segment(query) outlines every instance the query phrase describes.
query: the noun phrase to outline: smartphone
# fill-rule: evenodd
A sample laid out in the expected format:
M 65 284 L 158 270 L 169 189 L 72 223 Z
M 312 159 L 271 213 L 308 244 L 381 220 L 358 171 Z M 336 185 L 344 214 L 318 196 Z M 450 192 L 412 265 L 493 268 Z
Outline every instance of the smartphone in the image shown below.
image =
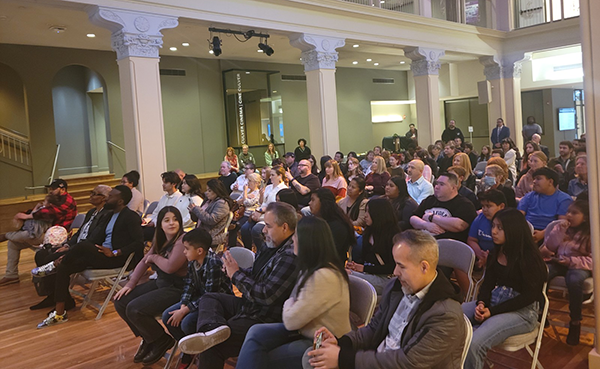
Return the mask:
M 324 332 L 320 332 L 317 336 L 313 345 L 313 349 L 316 350 L 320 348 L 322 343 L 323 333 Z

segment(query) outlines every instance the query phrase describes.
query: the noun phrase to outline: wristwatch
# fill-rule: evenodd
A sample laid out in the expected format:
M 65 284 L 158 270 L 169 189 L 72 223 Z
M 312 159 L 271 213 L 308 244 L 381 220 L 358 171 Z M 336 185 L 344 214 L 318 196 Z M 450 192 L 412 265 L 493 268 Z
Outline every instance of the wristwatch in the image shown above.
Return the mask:
M 114 257 L 117 257 L 118 255 L 118 250 L 113 250 L 112 253 Z

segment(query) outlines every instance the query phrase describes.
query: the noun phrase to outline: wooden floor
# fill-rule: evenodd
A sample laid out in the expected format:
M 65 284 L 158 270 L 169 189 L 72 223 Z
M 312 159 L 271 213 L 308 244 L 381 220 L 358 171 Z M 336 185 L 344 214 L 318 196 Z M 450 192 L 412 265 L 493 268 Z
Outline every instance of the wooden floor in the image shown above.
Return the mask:
M 0 369 L 17 369 L 34 368 L 38 369 L 85 368 L 143 368 L 142 364 L 133 364 L 132 359 L 140 340 L 135 338 L 126 325 L 119 317 L 111 303 L 100 321 L 95 321 L 96 310 L 89 308 L 80 311 L 78 307 L 69 313 L 69 322 L 60 325 L 39 330 L 35 326 L 44 319 L 49 310 L 31 311 L 27 307 L 40 301 L 30 280 L 30 270 L 34 267 L 32 250 L 23 250 L 20 267 L 21 283 L 0 287 L 0 360 Z M 564 344 L 566 329 L 558 329 L 560 341 L 556 339 L 553 329 L 547 328 L 540 354 L 540 361 L 545 369 L 582 369 L 588 367 L 587 356 L 592 347 L 593 338 L 591 334 L 583 335 L 581 344 L 575 348 Z M 513 368 L 529 368 L 531 362 L 525 350 L 516 353 L 494 352 L 488 354 L 496 369 Z M 6 260 L 6 242 L 0 244 L 0 276 L 4 271 Z M 562 301 L 552 301 L 550 309 L 568 311 L 567 303 Z M 162 368 L 166 364 L 163 359 L 156 364 L 147 368 Z M 584 309 L 584 314 L 593 315 L 593 308 L 588 304 Z M 568 314 L 555 314 L 554 318 L 568 319 Z M 583 322 L 587 325 L 593 325 L 593 318 L 588 318 Z M 99 293 L 96 297 L 100 299 L 105 295 Z

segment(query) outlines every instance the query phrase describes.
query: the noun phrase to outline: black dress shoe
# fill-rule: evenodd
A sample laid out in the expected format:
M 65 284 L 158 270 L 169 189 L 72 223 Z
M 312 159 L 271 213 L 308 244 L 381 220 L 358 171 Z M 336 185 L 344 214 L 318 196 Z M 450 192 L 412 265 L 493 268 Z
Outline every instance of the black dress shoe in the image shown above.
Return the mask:
M 38 310 L 50 307 L 54 307 L 55 306 L 55 302 L 53 296 L 47 296 L 46 298 L 39 303 L 35 305 L 29 307 L 30 310 Z
M 150 351 L 152 347 L 152 344 L 148 343 L 146 343 L 143 339 L 133 359 L 134 363 L 138 363 L 142 362 L 145 357 Z
M 570 322 L 569 327 L 569 331 L 566 339 L 566 343 L 572 346 L 576 346 L 579 344 L 580 338 L 581 327 L 581 323 L 577 324 L 572 324 L 574 323 Z
M 143 365 L 151 365 L 157 362 L 164 356 L 166 352 L 174 346 L 175 340 L 169 335 L 166 334 L 158 340 L 153 343 L 152 348 L 143 360 Z

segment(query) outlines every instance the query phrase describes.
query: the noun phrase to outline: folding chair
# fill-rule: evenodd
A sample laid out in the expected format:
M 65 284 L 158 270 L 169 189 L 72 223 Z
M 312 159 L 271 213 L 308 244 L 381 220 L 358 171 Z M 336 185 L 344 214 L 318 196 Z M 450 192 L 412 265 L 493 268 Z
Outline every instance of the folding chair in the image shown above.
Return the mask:
M 228 249 L 232 256 L 236 261 L 240 268 L 249 268 L 253 266 L 255 255 L 252 251 L 243 247 L 234 247 Z
M 459 270 L 467 274 L 469 282 L 469 286 L 465 297 L 465 301 L 469 301 L 474 289 L 472 277 L 472 273 L 475 260 L 475 255 L 470 246 L 460 241 L 449 239 L 442 239 L 437 240 L 439 248 L 439 258 L 438 265 L 448 267 Z
M 131 253 L 122 267 L 113 269 L 88 269 L 73 276 L 70 289 L 71 293 L 78 295 L 84 298 L 84 299 L 81 309 L 85 308 L 89 303 L 99 309 L 99 311 L 95 319 L 96 320 L 100 320 L 111 299 L 116 291 L 121 289 L 120 282 L 127 272 L 127 269 L 135 253 Z M 101 305 L 90 300 L 97 288 L 101 283 L 111 287 L 109 292 L 102 305 Z M 72 289 L 72 288 L 76 281 L 78 276 L 83 277 L 88 282 L 92 282 L 88 293 L 86 294 L 80 292 Z
M 465 346 L 464 346 L 462 355 L 461 360 L 461 368 L 463 368 L 466 360 L 472 339 L 473 333 L 473 328 L 471 323 L 469 319 L 466 315 L 463 314 L 463 315 L 465 322 L 465 334 L 466 332 L 465 341 Z
M 233 216 L 234 216 L 233 212 L 229 212 L 225 226 L 223 231 L 224 237 L 225 240 L 223 244 L 219 244 L 214 248 L 215 252 L 221 252 L 225 250 L 228 243 L 228 239 L 229 227 L 231 224 L 233 220 Z
M 494 349 L 499 349 L 511 352 L 518 351 L 525 348 L 532 358 L 532 362 L 531 369 L 535 369 L 536 365 L 540 369 L 544 369 L 538 359 L 539 351 L 541 347 L 545 323 L 547 316 L 549 301 L 546 292 L 547 283 L 544 283 L 542 291 L 544 299 L 544 306 L 542 312 L 542 317 L 540 322 L 536 322 L 536 326 L 531 332 L 523 334 L 512 336 L 506 339 L 503 343 L 498 346 L 494 347 Z M 531 350 L 530 345 L 535 344 L 534 350 Z
M 77 214 L 71 225 L 69 229 L 69 236 L 71 236 L 82 226 L 85 219 L 86 214 L 80 213 L 78 214 Z
M 142 219 L 149 215 L 151 215 L 158 205 L 158 201 L 154 201 L 148 205 L 143 215 L 142 214 Z M 146 199 L 145 201 L 147 201 Z
M 557 276 L 550 281 L 548 285 L 548 290 L 554 290 L 561 291 L 563 295 L 563 298 L 565 298 L 568 291 L 565 278 L 564 276 Z M 592 294 L 590 298 L 584 301 L 583 300 L 583 304 L 588 304 L 592 303 L 594 299 L 593 292 L 593 278 L 590 277 L 584 280 L 583 287 L 583 295 Z M 569 324 L 558 320 L 553 320 L 548 318 L 548 321 L 554 330 L 557 337 L 559 337 L 555 327 L 556 326 L 568 328 Z M 596 331 L 594 327 L 585 326 L 581 325 L 581 330 L 589 333 L 596 334 Z
M 365 326 L 369 323 L 374 313 L 377 301 L 377 295 L 374 287 L 370 283 L 365 280 L 349 274 L 350 304 L 350 311 L 358 316 L 361 323 Z

